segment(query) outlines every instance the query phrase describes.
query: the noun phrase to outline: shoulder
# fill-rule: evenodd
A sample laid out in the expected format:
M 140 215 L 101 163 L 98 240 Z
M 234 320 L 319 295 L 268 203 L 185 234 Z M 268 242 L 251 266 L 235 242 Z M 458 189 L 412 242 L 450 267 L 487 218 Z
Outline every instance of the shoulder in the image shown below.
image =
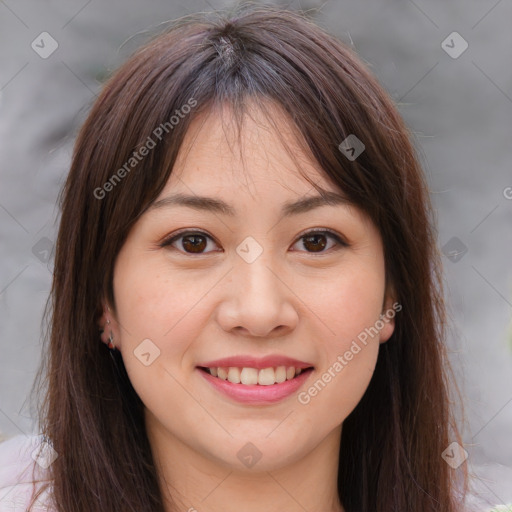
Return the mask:
M 0 443 L 0 512 L 10 512 L 27 510 L 32 498 L 42 485 L 50 481 L 48 468 L 55 459 L 57 454 L 42 435 L 19 435 Z M 34 512 L 51 511 L 48 490 L 46 490 L 36 501 L 32 509 Z
M 468 512 L 512 512 L 512 488 L 509 486 L 512 481 L 512 468 L 496 463 L 489 462 L 484 464 L 470 466 L 470 474 L 468 495 L 466 497 L 466 502 L 468 506 Z
M 496 504 L 496 495 L 492 496 L 489 496 L 490 493 L 484 494 L 474 490 L 466 496 L 464 512 L 512 512 L 512 504 Z

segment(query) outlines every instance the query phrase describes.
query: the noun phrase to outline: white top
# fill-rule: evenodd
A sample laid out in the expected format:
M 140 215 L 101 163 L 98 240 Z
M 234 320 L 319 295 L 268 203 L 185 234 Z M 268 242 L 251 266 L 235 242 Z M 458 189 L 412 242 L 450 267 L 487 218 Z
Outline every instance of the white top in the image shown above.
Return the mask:
M 0 512 L 26 512 L 33 496 L 41 488 L 43 484 L 49 480 L 47 468 L 56 457 L 56 452 L 44 439 L 42 435 L 19 435 L 0 443 Z M 51 486 L 40 495 L 30 510 L 34 512 L 54 512 L 51 502 Z M 33 480 L 37 481 L 35 486 Z
M 47 469 L 58 455 L 42 435 L 19 435 L 0 443 L 0 512 L 26 512 L 33 496 L 49 478 Z M 467 505 L 466 512 L 480 512 L 501 511 L 512 512 L 512 507 L 500 505 L 495 508 L 490 506 L 487 502 L 471 494 L 467 499 Z M 55 512 L 51 499 L 51 486 L 41 494 L 30 512 Z M 33 484 L 32 471 L 34 471 L 34 477 L 37 485 Z

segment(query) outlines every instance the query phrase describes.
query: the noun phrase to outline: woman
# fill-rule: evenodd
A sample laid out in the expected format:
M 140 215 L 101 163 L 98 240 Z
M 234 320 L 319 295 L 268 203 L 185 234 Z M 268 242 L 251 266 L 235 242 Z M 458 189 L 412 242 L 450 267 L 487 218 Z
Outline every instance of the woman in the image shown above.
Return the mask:
M 108 80 L 79 134 L 63 196 L 52 292 L 52 322 L 47 364 L 48 388 L 40 419 L 44 436 L 31 441 L 31 453 L 48 502 L 59 512 L 133 511 L 294 510 L 350 512 L 461 511 L 465 491 L 466 464 L 453 468 L 446 461 L 445 451 L 453 441 L 462 445 L 449 405 L 440 268 L 427 189 L 408 132 L 391 99 L 349 48 L 300 15 L 272 7 L 241 8 L 226 18 L 197 15 L 182 19 L 140 50 Z

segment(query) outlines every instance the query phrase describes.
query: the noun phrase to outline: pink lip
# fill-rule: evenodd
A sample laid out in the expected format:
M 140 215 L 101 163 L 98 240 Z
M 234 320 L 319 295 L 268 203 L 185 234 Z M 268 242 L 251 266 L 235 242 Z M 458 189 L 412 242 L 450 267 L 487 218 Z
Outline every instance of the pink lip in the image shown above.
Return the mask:
M 220 367 L 228 368 L 229 367 L 236 367 L 241 368 L 245 367 L 259 369 L 282 366 L 299 368 L 304 369 L 314 366 L 312 364 L 294 359 L 285 356 L 271 355 L 262 358 L 258 358 L 250 356 L 233 356 L 203 363 L 197 366 L 209 368 Z
M 253 405 L 274 403 L 286 398 L 298 390 L 312 372 L 312 369 L 307 370 L 291 380 L 287 380 L 281 383 L 270 385 L 248 385 L 232 383 L 213 376 L 207 372 L 198 368 L 199 373 L 216 389 L 231 398 L 239 402 Z M 254 367 L 249 364 L 244 366 Z M 267 367 L 273 366 L 269 364 Z M 288 365 L 293 367 L 293 364 Z

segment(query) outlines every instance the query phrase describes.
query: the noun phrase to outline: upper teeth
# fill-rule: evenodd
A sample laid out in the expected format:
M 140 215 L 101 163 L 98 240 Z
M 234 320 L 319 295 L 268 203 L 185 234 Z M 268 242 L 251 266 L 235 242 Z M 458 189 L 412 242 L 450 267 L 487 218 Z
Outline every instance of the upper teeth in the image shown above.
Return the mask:
M 220 367 L 208 368 L 209 372 L 214 376 L 232 383 L 239 383 L 247 385 L 271 385 L 289 380 L 300 374 L 302 370 L 300 368 L 280 366 L 275 368 L 271 367 L 263 369 L 230 367 Z

